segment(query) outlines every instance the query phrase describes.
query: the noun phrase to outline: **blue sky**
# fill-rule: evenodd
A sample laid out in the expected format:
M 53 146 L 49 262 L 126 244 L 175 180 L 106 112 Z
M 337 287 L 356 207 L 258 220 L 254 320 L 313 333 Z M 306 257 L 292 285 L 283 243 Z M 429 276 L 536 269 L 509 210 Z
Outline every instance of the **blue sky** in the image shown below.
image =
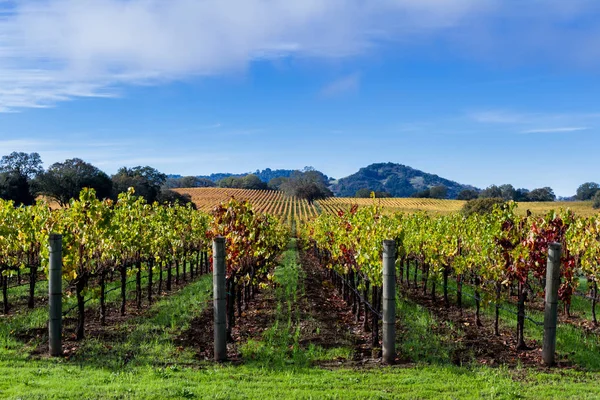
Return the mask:
M 570 196 L 583 181 L 600 181 L 597 152 L 600 148 L 600 79 L 600 2 L 581 0 L 377 0 L 306 0 L 295 2 L 280 0 L 0 0 L 0 155 L 14 151 L 39 152 L 46 165 L 78 156 L 112 174 L 121 166 L 150 165 L 166 173 L 201 175 L 216 172 L 243 172 L 266 168 L 300 168 L 310 165 L 338 179 L 374 162 L 396 162 L 478 187 L 507 183 L 526 188 L 552 186 L 557 195 Z

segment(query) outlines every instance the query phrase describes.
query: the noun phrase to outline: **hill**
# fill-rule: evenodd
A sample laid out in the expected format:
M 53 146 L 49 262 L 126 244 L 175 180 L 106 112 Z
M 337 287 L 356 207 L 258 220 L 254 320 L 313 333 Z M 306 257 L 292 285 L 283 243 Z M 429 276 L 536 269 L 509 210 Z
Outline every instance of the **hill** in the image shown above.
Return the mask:
M 198 176 L 198 178 L 206 178 L 216 182 L 222 179 L 229 177 L 239 177 L 244 176 L 250 174 L 254 174 L 258 176 L 261 181 L 268 183 L 271 179 L 281 177 L 289 177 L 295 170 L 279 169 L 274 170 L 267 168 L 263 170 L 258 170 L 251 172 L 241 174 L 223 173 L 214 173 L 210 175 L 204 176 Z
M 360 169 L 357 173 L 344 178 L 340 179 L 331 186 L 331 190 L 339 197 L 352 197 L 360 189 L 366 188 L 375 191 L 384 191 L 388 192 L 395 197 L 409 197 L 415 193 L 433 186 L 444 185 L 448 191 L 448 198 L 453 199 L 457 196 L 460 191 L 466 189 L 477 189 L 472 186 L 462 184 L 400 164 L 390 163 L 376 163 Z

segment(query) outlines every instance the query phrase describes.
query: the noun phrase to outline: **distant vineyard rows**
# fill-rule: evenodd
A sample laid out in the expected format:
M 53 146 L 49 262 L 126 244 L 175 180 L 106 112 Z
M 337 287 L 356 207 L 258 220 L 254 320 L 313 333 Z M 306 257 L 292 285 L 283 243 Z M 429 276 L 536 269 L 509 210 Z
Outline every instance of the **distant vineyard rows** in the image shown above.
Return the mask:
M 332 197 L 310 204 L 305 200 L 289 197 L 280 191 L 218 188 L 184 188 L 175 190 L 180 193 L 190 195 L 197 208 L 204 211 L 208 211 L 223 201 L 229 200 L 232 196 L 238 200 L 248 200 L 258 212 L 277 216 L 285 221 L 304 221 L 312 218 L 322 213 L 336 214 L 340 211 L 347 211 L 353 204 L 362 207 L 373 205 L 373 200 L 365 198 L 342 198 Z M 459 211 L 466 201 L 417 198 L 382 198 L 374 200 L 376 204 L 381 207 L 384 213 L 409 212 L 426 211 L 431 214 L 449 214 Z M 529 210 L 535 215 L 543 215 L 552 209 L 569 208 L 581 216 L 589 216 L 597 214 L 597 210 L 592 209 L 590 202 L 529 202 L 523 204 L 517 209 L 517 213 L 523 215 Z

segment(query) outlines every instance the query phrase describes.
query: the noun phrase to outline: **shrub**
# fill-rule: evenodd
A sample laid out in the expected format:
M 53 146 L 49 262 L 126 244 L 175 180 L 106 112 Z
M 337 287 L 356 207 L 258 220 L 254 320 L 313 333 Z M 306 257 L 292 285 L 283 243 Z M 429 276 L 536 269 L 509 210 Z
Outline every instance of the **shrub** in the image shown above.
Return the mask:
M 478 214 L 482 215 L 484 214 L 491 213 L 496 205 L 503 205 L 507 202 L 501 198 L 478 198 L 466 202 L 461 211 L 465 216 L 469 216 L 473 214 Z

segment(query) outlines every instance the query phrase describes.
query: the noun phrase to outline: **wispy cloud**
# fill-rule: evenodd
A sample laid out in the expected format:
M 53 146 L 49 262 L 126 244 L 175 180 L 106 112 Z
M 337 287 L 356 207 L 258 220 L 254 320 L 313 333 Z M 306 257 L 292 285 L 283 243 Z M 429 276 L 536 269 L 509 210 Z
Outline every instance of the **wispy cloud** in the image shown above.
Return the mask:
M 506 110 L 496 110 L 492 109 L 475 112 L 466 113 L 467 120 L 480 124 L 501 126 L 505 129 L 510 129 L 516 132 L 525 134 L 542 133 L 565 133 L 589 130 L 600 123 L 600 113 L 594 112 L 572 112 L 558 113 L 536 112 L 518 112 Z
M 522 131 L 522 133 L 557 133 L 574 132 L 579 131 L 588 130 L 591 128 L 589 127 L 556 127 L 554 128 L 540 128 L 530 129 Z
M 31 107 L 48 107 L 79 97 L 118 96 L 124 85 L 154 84 L 243 70 L 254 60 L 272 60 L 289 56 L 328 59 L 362 55 L 393 42 L 395 51 L 421 43 L 431 43 L 431 37 L 442 41 L 462 56 L 499 60 L 514 59 L 520 62 L 547 60 L 597 66 L 600 62 L 600 53 L 597 49 L 600 29 L 590 24 L 577 24 L 600 15 L 600 5 L 592 0 L 546 0 L 542 9 L 537 1 L 523 1 L 517 9 L 512 2 L 498 0 L 382 0 L 378 1 L 346 0 L 321 1 L 255 0 L 0 0 L 0 113 Z M 356 77 L 345 82 L 346 87 L 359 83 Z
M 360 85 L 360 78 L 361 78 L 359 73 L 353 73 L 353 74 L 345 76 L 334 81 L 328 84 L 321 89 L 320 95 L 324 97 L 333 97 L 355 92 L 359 89 Z
M 522 122 L 531 117 L 526 115 L 508 111 L 500 110 L 487 110 L 476 112 L 468 113 L 467 117 L 472 120 L 476 122 L 485 123 L 492 123 L 509 124 Z

